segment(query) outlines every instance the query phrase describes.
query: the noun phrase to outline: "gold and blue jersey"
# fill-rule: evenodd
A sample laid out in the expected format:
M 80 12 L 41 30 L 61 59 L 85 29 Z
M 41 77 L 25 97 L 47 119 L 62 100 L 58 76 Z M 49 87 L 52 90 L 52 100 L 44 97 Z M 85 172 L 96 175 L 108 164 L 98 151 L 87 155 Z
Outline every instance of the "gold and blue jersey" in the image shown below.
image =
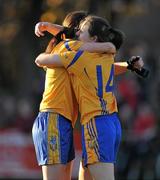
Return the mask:
M 76 99 L 74 95 L 69 76 L 68 72 L 63 68 L 48 68 L 46 69 L 45 88 L 40 106 L 40 111 L 42 112 L 46 111 L 55 112 L 60 114 L 64 116 L 68 119 L 72 121 L 73 127 L 75 123 L 77 118 L 78 112 L 78 105 Z M 56 53 L 68 51 L 68 41 L 67 41 L 59 43 L 53 50 L 52 53 Z M 72 46 L 78 49 L 80 45 L 76 42 L 74 42 Z
M 113 90 L 114 90 L 114 86 L 113 82 L 114 78 L 114 57 L 110 54 L 106 54 L 92 53 L 80 51 L 67 51 L 69 52 L 60 53 L 59 55 L 62 62 L 64 66 L 71 75 L 72 73 L 72 83 L 73 87 L 79 106 L 79 110 L 81 114 L 81 123 L 84 124 L 88 122 L 92 117 L 100 115 L 111 114 L 118 111 L 117 108 L 117 104 L 115 96 Z

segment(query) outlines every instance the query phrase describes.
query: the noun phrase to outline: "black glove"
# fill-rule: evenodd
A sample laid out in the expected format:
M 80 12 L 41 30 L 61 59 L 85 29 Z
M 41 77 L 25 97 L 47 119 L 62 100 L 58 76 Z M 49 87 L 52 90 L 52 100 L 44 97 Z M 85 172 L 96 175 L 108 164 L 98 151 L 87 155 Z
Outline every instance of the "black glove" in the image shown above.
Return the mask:
M 65 34 L 66 38 L 71 39 L 75 38 L 76 32 L 75 28 L 72 28 L 64 27 L 63 33 Z
M 128 59 L 130 60 L 126 62 L 128 63 L 127 69 L 128 69 L 135 72 L 135 73 L 144 78 L 147 78 L 149 74 L 149 70 L 145 69 L 146 68 L 141 68 L 141 70 L 138 69 L 134 67 L 134 63 L 138 61 L 140 58 L 139 56 L 134 56 L 136 57 L 132 57 L 131 59 Z

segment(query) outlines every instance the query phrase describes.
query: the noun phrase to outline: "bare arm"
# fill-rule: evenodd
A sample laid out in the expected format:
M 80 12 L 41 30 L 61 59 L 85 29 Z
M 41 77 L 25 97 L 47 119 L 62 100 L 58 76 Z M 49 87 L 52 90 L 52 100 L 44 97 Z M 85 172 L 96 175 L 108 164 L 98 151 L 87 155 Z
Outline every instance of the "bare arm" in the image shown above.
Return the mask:
M 53 37 L 49 42 L 46 48 L 45 53 L 51 53 L 53 49 L 56 45 L 57 41 L 55 37 Z
M 93 52 L 98 52 L 100 53 L 105 52 L 114 54 L 116 53 L 116 49 L 114 45 L 112 43 L 108 42 L 101 43 L 95 42 L 91 42 L 93 43 L 84 43 L 81 47 L 80 49 L 84 51 Z M 47 22 L 40 22 L 35 25 L 35 32 L 36 36 L 41 37 L 39 36 L 44 36 L 44 32 L 46 31 L 54 35 L 55 35 L 61 31 L 63 31 L 64 27 L 60 25 L 56 24 L 54 24 Z
M 96 42 L 92 43 L 94 42 L 90 43 L 84 43 L 81 48 L 81 50 L 91 52 L 101 52 L 114 53 L 112 54 L 116 53 L 116 49 L 114 45 L 112 43 L 108 42 L 100 43 Z M 47 22 L 40 22 L 36 24 L 35 29 L 35 33 L 38 37 L 43 36 L 44 36 L 44 32 L 46 31 L 54 35 L 55 35 L 61 31 L 63 31 L 64 27 L 60 25 L 56 24 L 54 24 Z
M 126 62 L 115 62 L 114 65 L 115 75 L 119 75 L 124 73 L 128 71 L 127 66 L 128 68 L 128 63 Z M 133 67 L 136 69 L 141 70 L 141 69 L 144 65 L 144 61 L 143 63 L 142 57 L 141 59 L 140 57 L 138 61 L 134 63 Z M 132 58 L 136 57 L 134 56 L 130 57 Z
M 54 35 L 58 34 L 59 32 L 63 30 L 64 27 L 60 25 L 56 24 L 54 24 L 47 22 L 40 22 L 36 24 L 35 27 L 35 32 L 36 36 L 41 37 L 39 36 L 44 36 L 44 32 L 46 31 Z
M 127 62 L 116 62 L 115 61 L 114 66 L 115 75 L 119 75 L 124 73 L 127 72 L 127 66 L 128 66 Z
M 53 67 L 51 68 L 56 67 L 63 67 L 63 64 L 62 64 L 58 54 L 50 54 L 46 53 L 42 53 L 36 58 L 35 62 L 37 65 L 38 66 L 42 66 Z
M 96 42 L 91 42 L 93 43 L 86 42 L 88 43 L 84 43 L 81 47 L 80 50 L 91 52 L 97 52 L 101 53 L 104 52 L 114 54 L 116 53 L 116 49 L 114 45 L 112 43 L 108 42 L 100 42 L 102 43 L 98 42 L 100 43 Z
M 45 54 L 50 54 L 55 46 L 56 44 L 56 39 L 53 37 L 49 42 L 45 51 Z M 47 67 L 43 65 L 36 63 L 37 66 L 41 67 L 45 68 L 44 69 L 48 67 L 49 68 L 53 68 L 52 64 L 51 66 L 47 66 Z

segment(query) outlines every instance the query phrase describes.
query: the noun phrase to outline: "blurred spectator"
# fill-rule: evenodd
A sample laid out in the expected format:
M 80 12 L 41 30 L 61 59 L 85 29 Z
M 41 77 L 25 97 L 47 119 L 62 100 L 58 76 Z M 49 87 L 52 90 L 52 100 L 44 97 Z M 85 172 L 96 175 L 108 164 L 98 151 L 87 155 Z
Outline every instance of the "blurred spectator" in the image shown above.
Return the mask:
M 19 130 L 25 133 L 30 133 L 31 135 L 32 126 L 34 119 L 33 105 L 31 101 L 29 100 L 24 99 L 20 99 L 17 103 L 17 112 L 15 120 L 14 125 Z
M 123 101 L 124 101 L 134 110 L 135 110 L 139 100 L 140 96 L 140 94 L 141 90 L 139 85 L 134 76 L 133 77 L 129 76 L 126 75 L 125 78 L 121 79 L 120 83 L 119 81 L 118 84 L 118 93 L 119 93 L 121 94 L 119 95 L 123 97 Z
M 155 116 L 150 106 L 150 105 L 145 102 L 141 102 L 138 106 L 137 112 L 137 116 L 134 121 L 133 124 L 132 132 L 133 140 L 140 141 L 148 141 L 155 137 L 156 133 L 156 126 L 157 124 Z

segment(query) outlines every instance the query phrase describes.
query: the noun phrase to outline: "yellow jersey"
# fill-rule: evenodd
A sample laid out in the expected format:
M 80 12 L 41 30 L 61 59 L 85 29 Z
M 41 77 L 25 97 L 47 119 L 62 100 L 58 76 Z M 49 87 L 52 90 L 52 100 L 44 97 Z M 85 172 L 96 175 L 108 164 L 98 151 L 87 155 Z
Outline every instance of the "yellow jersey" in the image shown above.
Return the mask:
M 46 71 L 45 83 L 45 87 L 42 100 L 40 104 L 40 111 L 42 112 L 46 111 L 55 112 L 60 114 L 64 116 L 68 119 L 72 121 L 72 123 L 73 127 L 77 119 L 78 113 L 78 106 L 71 84 L 68 72 L 63 68 L 47 68 Z M 67 41 L 63 42 L 61 42 L 55 47 L 51 53 L 56 53 L 68 51 Z M 76 49 L 77 48 L 81 45 L 80 44 L 74 43 L 73 43 Z
M 114 86 L 113 82 L 114 78 L 114 57 L 110 54 L 106 54 L 92 53 L 80 51 L 74 52 L 76 51 L 70 51 L 59 54 L 61 60 L 64 66 L 67 70 L 72 76 L 72 83 L 73 87 L 79 106 L 79 110 L 81 114 L 81 123 L 84 124 L 88 122 L 92 118 L 99 115 L 110 114 L 118 111 L 117 108 L 117 104 L 115 96 L 113 90 L 114 90 Z

